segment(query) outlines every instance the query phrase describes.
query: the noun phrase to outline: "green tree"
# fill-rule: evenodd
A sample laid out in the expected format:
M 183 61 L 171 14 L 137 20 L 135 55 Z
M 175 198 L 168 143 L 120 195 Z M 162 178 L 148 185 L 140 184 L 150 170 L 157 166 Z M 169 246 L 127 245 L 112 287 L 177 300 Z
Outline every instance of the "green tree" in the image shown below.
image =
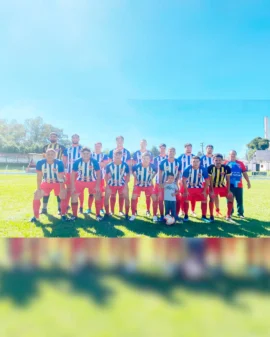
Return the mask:
M 152 153 L 154 157 L 160 156 L 159 155 L 159 151 L 157 147 L 155 146 L 153 146 L 151 150 Z
M 257 149 L 258 150 L 265 150 L 269 148 L 269 140 L 259 137 L 255 137 L 251 142 L 247 144 L 248 150 L 249 148 L 247 155 L 248 159 L 250 160 L 253 156 Z

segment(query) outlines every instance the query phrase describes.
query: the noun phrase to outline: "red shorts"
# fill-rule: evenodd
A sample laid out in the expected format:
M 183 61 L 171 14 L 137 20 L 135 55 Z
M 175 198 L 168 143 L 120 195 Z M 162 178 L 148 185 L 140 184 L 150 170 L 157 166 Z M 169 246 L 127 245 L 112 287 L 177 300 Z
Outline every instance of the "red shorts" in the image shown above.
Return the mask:
M 52 191 L 53 189 L 54 191 L 55 196 L 59 196 L 60 192 L 60 183 L 52 183 L 42 182 L 40 186 L 41 190 L 45 191 L 44 192 L 44 196 L 49 196 Z
M 161 193 L 162 199 L 163 201 L 164 197 L 164 189 L 165 188 L 161 189 L 159 184 L 156 184 L 153 189 L 153 194 L 154 194 L 158 196 L 159 196 L 160 192 Z
M 151 196 L 156 193 L 155 192 L 154 187 L 152 186 L 145 187 L 135 186 L 133 190 L 133 194 L 138 196 L 139 198 L 141 194 L 141 192 L 145 192 L 145 195 L 149 197 L 150 196 Z
M 89 182 L 85 182 L 77 180 L 76 180 L 75 184 L 76 194 L 80 194 L 84 192 L 85 189 L 88 189 L 89 194 L 94 194 L 96 193 L 95 189 L 96 187 L 96 183 L 95 181 Z
M 110 190 L 112 195 L 116 195 L 118 191 L 118 194 L 122 194 L 124 193 L 125 185 L 123 186 L 112 186 L 108 185 L 108 186 Z
M 71 184 L 71 173 L 65 173 L 65 179 L 66 179 L 65 183 L 69 188 Z M 76 180 L 78 176 L 78 172 L 76 172 L 75 178 Z
M 196 201 L 198 202 L 203 201 L 207 201 L 207 197 L 206 199 L 203 194 L 202 194 L 204 190 L 203 188 L 189 188 L 188 191 L 188 197 L 184 197 L 183 195 L 183 200 Z M 184 192 L 183 188 L 181 191 L 182 195 Z
M 217 197 L 218 194 L 220 197 L 226 197 L 227 199 L 228 195 L 228 191 L 226 187 L 215 187 L 214 189 L 214 193 Z

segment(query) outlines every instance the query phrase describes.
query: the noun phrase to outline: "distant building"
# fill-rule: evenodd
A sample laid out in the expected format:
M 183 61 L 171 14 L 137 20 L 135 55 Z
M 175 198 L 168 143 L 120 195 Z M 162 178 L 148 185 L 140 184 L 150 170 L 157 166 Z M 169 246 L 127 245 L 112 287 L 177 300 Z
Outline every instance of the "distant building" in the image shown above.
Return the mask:
M 252 171 L 260 171 L 264 172 L 266 171 L 270 171 L 270 151 L 268 150 L 257 150 L 254 154 L 248 166 L 249 170 Z

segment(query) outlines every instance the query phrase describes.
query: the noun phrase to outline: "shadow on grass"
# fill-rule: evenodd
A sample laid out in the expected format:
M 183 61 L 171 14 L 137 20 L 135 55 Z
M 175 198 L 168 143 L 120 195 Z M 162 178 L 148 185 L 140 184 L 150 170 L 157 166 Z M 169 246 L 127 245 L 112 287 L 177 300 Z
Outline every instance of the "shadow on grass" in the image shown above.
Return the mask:
M 216 297 L 229 304 L 245 309 L 238 300 L 238 294 L 243 291 L 253 293 L 254 292 L 265 295 L 270 295 L 270 286 L 268 277 L 254 278 L 231 277 L 227 276 L 211 277 L 200 282 L 196 282 L 185 279 L 180 275 L 173 278 L 169 278 L 159 274 L 153 274 L 145 272 L 128 273 L 120 270 L 112 269 L 106 269 L 91 265 L 87 265 L 75 274 L 69 272 L 58 268 L 44 269 L 36 269 L 31 271 L 7 270 L 1 270 L 0 295 L 0 300 L 5 299 L 9 299 L 16 305 L 21 307 L 29 305 L 32 300 L 36 299 L 42 295 L 39 287 L 40 283 L 45 281 L 56 287 L 59 282 L 66 282 L 70 289 L 66 292 L 59 286 L 60 291 L 64 296 L 68 294 L 81 295 L 88 298 L 96 304 L 100 306 L 105 306 L 109 305 L 109 301 L 114 298 L 121 289 L 116 289 L 108 285 L 111 280 L 115 279 L 126 285 L 134 290 L 134 295 L 139 294 L 153 294 L 159 296 L 173 305 L 184 305 L 179 296 L 175 294 L 176 289 L 190 292 L 196 295 L 206 295 L 210 297 Z

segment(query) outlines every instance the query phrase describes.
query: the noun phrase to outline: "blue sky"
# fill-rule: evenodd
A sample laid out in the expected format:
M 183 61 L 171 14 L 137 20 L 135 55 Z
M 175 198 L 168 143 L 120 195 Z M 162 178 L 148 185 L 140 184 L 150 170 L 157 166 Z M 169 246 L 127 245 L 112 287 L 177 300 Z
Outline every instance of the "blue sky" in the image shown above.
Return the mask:
M 270 114 L 270 82 L 270 1 L 241 0 L 235 1 L 178 0 L 158 1 L 105 0 L 101 1 L 81 0 L 65 0 L 29 1 L 11 0 L 0 3 L 0 41 L 1 45 L 0 62 L 0 117 L 21 120 L 28 117 L 42 116 L 46 121 L 63 127 L 66 133 L 79 132 L 84 144 L 91 145 L 100 138 L 107 149 L 113 147 L 115 135 L 122 134 L 126 137 L 126 147 L 135 150 L 138 146 L 140 138 L 147 138 L 150 146 L 162 142 L 175 146 L 180 155 L 184 142 L 191 141 L 194 145 L 194 152 L 198 151 L 200 142 L 213 143 L 218 151 L 225 153 L 231 148 L 235 148 L 243 155 L 247 141 L 256 136 L 263 136 L 263 117 Z

